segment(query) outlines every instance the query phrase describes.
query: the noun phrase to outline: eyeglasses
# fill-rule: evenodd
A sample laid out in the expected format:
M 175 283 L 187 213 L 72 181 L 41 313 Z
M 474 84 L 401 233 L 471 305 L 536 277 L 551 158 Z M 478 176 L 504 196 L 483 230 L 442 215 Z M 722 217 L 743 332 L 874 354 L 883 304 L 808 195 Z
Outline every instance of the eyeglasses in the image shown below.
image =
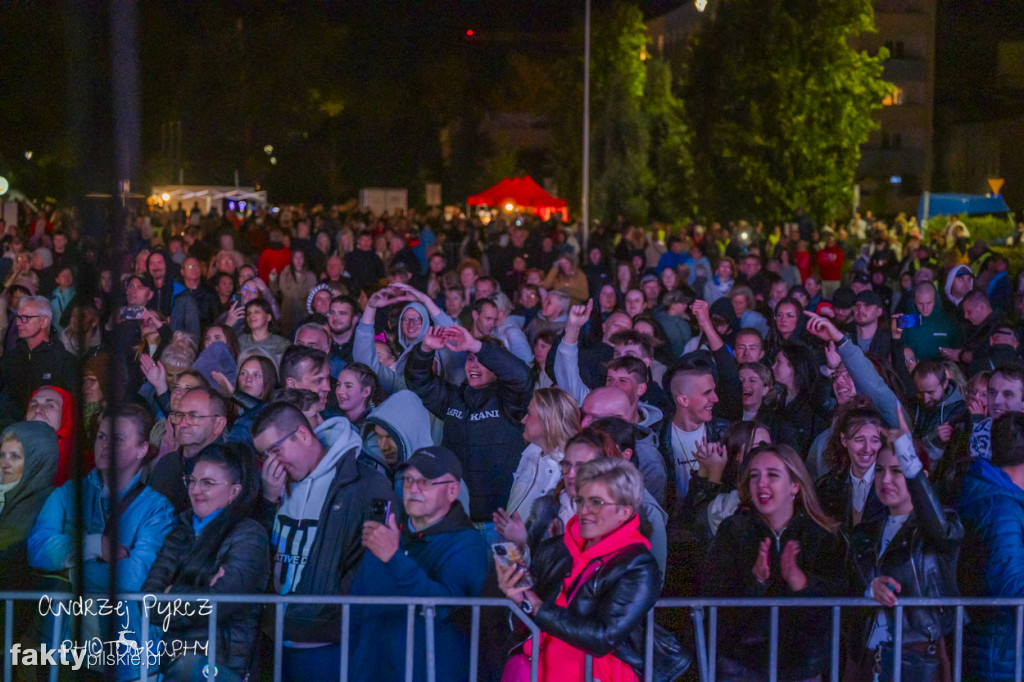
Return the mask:
M 276 450 L 286 441 L 296 434 L 299 427 L 297 427 L 287 434 L 273 443 L 260 453 L 264 458 L 268 457 L 272 454 L 277 455 Z
M 183 478 L 183 482 L 186 488 L 190 490 L 193 486 L 197 487 L 200 493 L 208 493 L 214 486 L 221 485 L 231 486 L 236 484 L 229 482 L 220 482 L 205 478 L 203 479 L 197 479 L 186 474 Z
M 575 497 L 574 502 L 578 512 L 590 510 L 600 513 L 604 507 L 617 507 L 622 505 L 601 499 L 596 497 L 587 499 L 582 497 Z
M 33 319 L 41 318 L 45 316 L 41 315 L 28 315 L 20 314 L 15 317 L 19 323 L 26 323 Z
M 577 470 L 586 462 L 575 463 L 564 460 L 558 463 L 563 474 L 573 470 Z
M 433 481 L 423 478 L 412 478 L 404 477 L 402 481 L 402 486 L 406 489 L 411 489 L 414 485 L 422 490 L 428 487 L 434 487 L 458 482 L 454 480 Z
M 422 325 L 422 320 L 415 318 L 402 318 L 400 322 L 404 325 L 414 326 L 418 326 Z
M 169 413 L 168 418 L 171 423 L 176 425 L 186 420 L 189 423 L 196 423 L 199 419 L 212 418 L 216 418 L 220 415 L 201 415 L 194 412 L 189 412 L 173 411 Z

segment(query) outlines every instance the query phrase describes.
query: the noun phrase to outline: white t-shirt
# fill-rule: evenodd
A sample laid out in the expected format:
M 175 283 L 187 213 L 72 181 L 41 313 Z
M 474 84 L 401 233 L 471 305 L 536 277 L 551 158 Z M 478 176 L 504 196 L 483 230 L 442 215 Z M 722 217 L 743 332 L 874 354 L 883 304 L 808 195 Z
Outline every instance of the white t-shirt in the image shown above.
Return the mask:
M 688 432 L 681 429 L 673 423 L 670 434 L 672 451 L 678 494 L 680 498 L 685 497 L 690 479 L 699 470 L 699 463 L 695 456 L 698 445 L 706 436 L 706 426 L 702 424 L 698 430 Z

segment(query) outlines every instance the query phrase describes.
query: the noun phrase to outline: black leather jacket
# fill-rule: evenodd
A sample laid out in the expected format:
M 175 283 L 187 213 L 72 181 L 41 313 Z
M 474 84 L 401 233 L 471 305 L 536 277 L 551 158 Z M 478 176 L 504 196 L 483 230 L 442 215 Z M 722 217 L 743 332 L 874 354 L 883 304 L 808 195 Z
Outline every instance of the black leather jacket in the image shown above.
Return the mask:
M 901 585 L 900 597 L 958 597 L 959 593 L 956 580 L 956 564 L 964 530 L 956 512 L 943 508 L 924 475 L 906 479 L 914 510 L 879 558 L 878 551 L 889 514 L 888 510 L 877 520 L 859 525 L 851 532 L 851 565 L 854 590 L 858 596 L 864 594 L 876 576 L 890 576 Z M 955 609 L 951 607 L 904 608 L 903 638 L 905 642 L 935 641 L 941 636 L 950 634 L 955 628 Z M 864 625 L 858 645 L 865 646 L 873 613 Z
M 855 526 L 852 493 L 852 484 L 848 467 L 839 473 L 827 473 L 816 481 L 816 491 L 823 510 L 827 515 L 841 523 L 843 531 L 848 533 Z M 886 507 L 879 501 L 873 483 L 869 489 L 859 523 L 868 523 L 877 521 L 886 515 Z
M 701 591 L 705 596 L 741 598 L 772 597 L 825 597 L 845 594 L 844 558 L 846 554 L 845 544 L 839 534 L 828 532 L 799 508 L 778 538 L 755 510 L 742 506 L 735 514 L 722 522 L 710 548 Z M 781 609 L 779 616 L 779 679 L 806 679 L 822 674 L 828 661 L 829 627 L 829 609 Z M 736 661 L 748 668 L 766 674 L 769 666 L 770 644 L 769 610 L 765 608 L 724 608 L 719 610 L 718 651 L 723 657 Z M 799 542 L 798 565 L 808 579 L 804 590 L 795 593 L 781 576 L 780 553 L 789 541 Z M 771 538 L 769 579 L 760 584 L 752 571 L 764 538 Z
M 596 657 L 611 654 L 632 667 L 642 677 L 644 658 L 644 638 L 647 613 L 658 599 L 661 589 L 660 573 L 653 555 L 641 543 L 626 547 L 614 555 L 593 560 L 604 562 L 579 588 L 567 607 L 558 607 L 552 600 L 545 603 L 534 617 L 542 631 Z M 662 632 L 656 635 L 654 680 L 674 680 L 685 672 L 692 659 L 669 634 Z M 566 564 L 558 562 L 564 570 Z

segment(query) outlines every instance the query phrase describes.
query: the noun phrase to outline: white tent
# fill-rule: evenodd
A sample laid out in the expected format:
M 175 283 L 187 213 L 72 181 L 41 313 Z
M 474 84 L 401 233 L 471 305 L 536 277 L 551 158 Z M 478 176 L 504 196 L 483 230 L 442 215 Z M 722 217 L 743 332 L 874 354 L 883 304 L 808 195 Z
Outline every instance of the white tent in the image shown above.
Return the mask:
M 201 210 L 204 214 L 209 212 L 215 204 L 219 209 L 222 201 L 226 200 L 245 203 L 247 207 L 267 206 L 268 202 L 267 192 L 250 187 L 174 185 L 153 186 L 152 194 L 167 208 L 176 208 L 180 201 L 186 211 L 197 201 Z

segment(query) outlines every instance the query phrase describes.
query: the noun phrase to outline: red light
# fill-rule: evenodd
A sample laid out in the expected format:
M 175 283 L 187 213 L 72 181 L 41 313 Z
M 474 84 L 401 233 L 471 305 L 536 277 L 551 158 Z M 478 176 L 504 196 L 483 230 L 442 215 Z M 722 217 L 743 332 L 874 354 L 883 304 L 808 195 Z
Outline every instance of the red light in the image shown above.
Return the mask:
M 474 35 L 474 31 L 471 29 L 470 29 L 466 31 L 466 35 L 467 37 L 471 37 Z

